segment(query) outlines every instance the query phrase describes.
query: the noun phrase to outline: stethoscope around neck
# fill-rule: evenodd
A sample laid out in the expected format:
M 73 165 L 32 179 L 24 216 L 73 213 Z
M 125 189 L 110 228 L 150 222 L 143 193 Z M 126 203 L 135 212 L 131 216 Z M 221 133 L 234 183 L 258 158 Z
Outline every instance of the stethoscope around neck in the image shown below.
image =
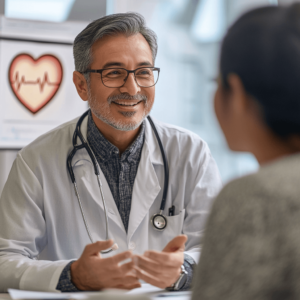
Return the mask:
M 92 162 L 97 180 L 103 205 L 105 218 L 106 228 L 106 240 L 110 239 L 109 238 L 109 229 L 107 211 L 106 204 L 103 191 L 102 184 L 100 177 L 100 168 L 96 159 L 95 155 L 87 142 L 83 136 L 81 130 L 81 125 L 83 121 L 90 111 L 88 110 L 80 117 L 76 125 L 72 140 L 73 148 L 69 154 L 67 158 L 67 168 L 72 182 L 74 186 L 75 194 L 77 198 L 81 212 L 84 223 L 91 243 L 95 242 L 91 234 L 87 220 L 85 216 L 82 204 L 78 190 L 75 177 L 73 170 L 72 164 L 72 160 L 77 150 L 85 148 Z M 168 164 L 164 148 L 156 128 L 153 121 L 149 115 L 147 118 L 157 139 L 163 160 L 164 168 L 164 186 L 162 199 L 160 207 L 159 213 L 153 215 L 151 219 L 151 223 L 154 228 L 159 231 L 163 231 L 167 226 L 167 219 L 163 213 L 165 206 L 168 189 L 169 175 L 169 171 Z M 101 252 L 103 255 L 117 249 L 119 248 L 116 243 L 110 248 Z M 170 212 L 174 213 L 174 206 L 170 207 Z M 77 139 L 80 138 L 81 144 L 77 145 Z

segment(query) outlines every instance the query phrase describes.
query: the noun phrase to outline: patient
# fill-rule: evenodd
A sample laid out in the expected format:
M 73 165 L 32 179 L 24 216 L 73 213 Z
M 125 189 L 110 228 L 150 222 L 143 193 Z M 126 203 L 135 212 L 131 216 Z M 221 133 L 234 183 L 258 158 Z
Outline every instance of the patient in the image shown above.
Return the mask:
M 230 149 L 237 151 L 245 151 L 253 153 L 260 165 L 260 170 L 256 173 L 236 180 L 226 185 L 215 201 L 208 223 L 200 261 L 194 283 L 193 299 L 220 299 L 224 300 L 247 299 L 300 299 L 300 3 L 287 7 L 265 7 L 254 10 L 244 15 L 230 28 L 223 41 L 221 50 L 219 83 L 215 96 L 215 112 Z

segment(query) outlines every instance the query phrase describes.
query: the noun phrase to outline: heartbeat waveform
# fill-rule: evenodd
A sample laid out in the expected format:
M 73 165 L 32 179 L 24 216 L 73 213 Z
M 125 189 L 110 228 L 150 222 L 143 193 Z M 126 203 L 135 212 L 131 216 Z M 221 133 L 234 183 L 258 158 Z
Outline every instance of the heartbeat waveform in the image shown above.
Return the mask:
M 48 74 L 47 72 L 44 73 L 44 77 L 43 80 L 39 78 L 38 77 L 36 81 L 27 81 L 25 80 L 25 76 L 22 76 L 20 80 L 19 77 L 19 72 L 16 72 L 15 75 L 14 80 L 10 83 L 13 84 L 11 85 L 16 84 L 16 88 L 18 92 L 19 91 L 22 85 L 34 85 L 38 84 L 40 88 L 40 92 L 42 93 L 46 84 L 50 86 L 59 86 L 60 83 L 54 83 L 49 81 Z

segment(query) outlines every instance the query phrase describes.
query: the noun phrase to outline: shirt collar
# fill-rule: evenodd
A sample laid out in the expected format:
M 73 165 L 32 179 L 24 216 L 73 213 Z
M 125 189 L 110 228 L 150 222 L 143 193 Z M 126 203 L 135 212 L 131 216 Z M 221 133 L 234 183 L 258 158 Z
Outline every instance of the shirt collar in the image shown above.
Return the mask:
M 88 141 L 94 152 L 97 157 L 103 160 L 110 160 L 113 155 L 119 156 L 119 151 L 117 147 L 112 144 L 105 138 L 97 127 L 92 118 L 91 112 L 90 110 L 88 116 L 87 133 L 87 137 Z M 139 135 L 137 137 L 133 142 L 122 154 L 120 159 L 123 161 L 127 159 L 130 162 L 138 162 L 140 158 L 141 151 L 144 143 L 145 129 L 145 125 L 143 121 L 140 127 Z

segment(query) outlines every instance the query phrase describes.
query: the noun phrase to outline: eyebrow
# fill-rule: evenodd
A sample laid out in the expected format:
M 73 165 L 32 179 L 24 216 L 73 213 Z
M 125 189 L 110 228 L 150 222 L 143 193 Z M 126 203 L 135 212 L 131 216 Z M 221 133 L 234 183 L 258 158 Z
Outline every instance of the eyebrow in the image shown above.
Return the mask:
M 140 63 L 139 62 L 138 66 L 152 66 L 150 67 L 154 66 L 148 61 L 145 61 Z
M 123 63 L 117 62 L 109 62 L 105 64 L 102 68 L 103 69 L 112 67 L 116 66 L 119 67 L 123 67 L 124 69 L 125 65 Z M 148 66 L 152 67 L 152 65 L 149 61 L 145 61 L 140 63 L 136 66 L 140 67 L 144 66 Z

